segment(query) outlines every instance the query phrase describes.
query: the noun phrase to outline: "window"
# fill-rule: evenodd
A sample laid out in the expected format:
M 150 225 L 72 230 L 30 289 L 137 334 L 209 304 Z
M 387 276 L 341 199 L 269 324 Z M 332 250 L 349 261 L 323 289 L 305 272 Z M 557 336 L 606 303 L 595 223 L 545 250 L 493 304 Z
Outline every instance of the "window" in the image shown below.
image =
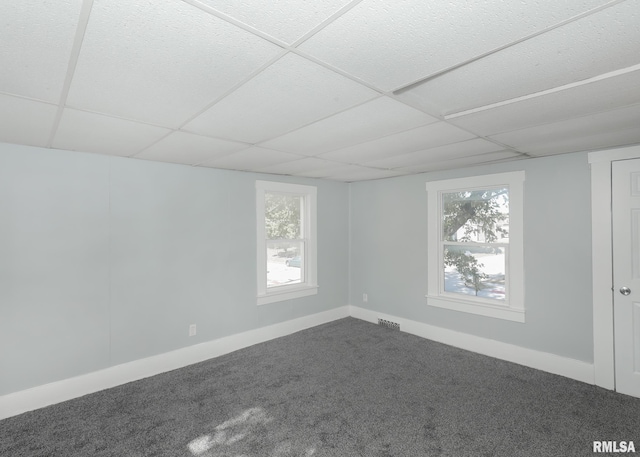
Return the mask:
M 428 196 L 428 284 L 427 305 L 509 320 L 524 322 L 523 237 L 523 193 L 524 171 L 430 182 L 426 185 Z
M 257 305 L 317 294 L 316 262 L 316 187 L 265 181 L 256 181 L 257 233 Z

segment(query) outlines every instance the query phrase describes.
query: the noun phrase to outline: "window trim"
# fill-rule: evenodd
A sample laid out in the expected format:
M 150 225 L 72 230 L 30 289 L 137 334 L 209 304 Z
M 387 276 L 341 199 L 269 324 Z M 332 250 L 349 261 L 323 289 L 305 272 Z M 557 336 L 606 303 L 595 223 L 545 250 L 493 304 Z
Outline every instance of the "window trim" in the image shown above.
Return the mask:
M 280 182 L 257 180 L 255 184 L 256 188 L 257 263 L 257 305 L 272 303 L 317 294 L 318 287 L 317 278 L 317 187 Z M 303 236 L 305 247 L 303 273 L 304 282 L 268 288 L 266 279 L 267 275 L 265 210 L 265 195 L 269 192 L 302 195 L 304 199 L 303 212 Z
M 427 292 L 426 299 L 427 305 L 442 308 L 489 317 L 519 322 L 525 322 L 524 291 L 523 219 L 524 189 L 525 171 L 518 171 L 461 178 L 426 182 L 427 200 L 427 245 L 428 251 Z M 441 217 L 441 193 L 476 189 L 500 187 L 506 185 L 509 189 L 509 247 L 506 262 L 508 299 L 504 304 L 486 299 L 471 297 L 459 298 L 450 293 L 446 293 L 441 289 L 442 252 L 440 239 L 442 218 Z

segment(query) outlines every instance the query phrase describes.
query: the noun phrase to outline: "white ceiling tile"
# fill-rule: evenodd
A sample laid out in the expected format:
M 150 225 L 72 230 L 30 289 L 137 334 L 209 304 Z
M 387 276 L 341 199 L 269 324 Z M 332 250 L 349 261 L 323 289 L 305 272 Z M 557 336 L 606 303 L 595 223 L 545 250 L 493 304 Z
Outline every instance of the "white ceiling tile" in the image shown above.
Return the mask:
M 250 147 L 246 144 L 206 137 L 185 132 L 175 131 L 135 156 L 136 158 L 193 165 L 199 164 Z
M 340 181 L 347 181 L 365 179 L 375 179 L 382 177 L 396 176 L 400 173 L 388 170 L 383 170 L 351 164 L 340 164 L 334 163 L 334 166 L 327 166 L 323 168 L 307 172 L 302 172 L 295 174 L 298 176 L 310 177 L 328 179 Z M 359 178 L 365 175 L 372 177 L 370 178 Z
M 211 161 L 206 162 L 200 165 L 207 167 L 238 170 L 245 171 L 255 171 L 266 167 L 300 159 L 300 156 L 292 154 L 254 146 Z
M 0 142 L 23 144 L 42 147 L 46 146 L 53 127 L 57 111 L 57 106 L 53 105 L 21 98 L 0 94 Z
M 608 132 L 591 132 L 579 137 L 569 137 L 553 141 L 529 144 L 518 149 L 532 156 L 540 156 L 555 155 L 563 153 L 598 150 L 622 146 L 640 144 L 640 129 L 636 127 L 629 129 L 612 131 Z
M 349 182 L 387 178 L 400 176 L 406 173 L 390 170 L 385 170 L 363 167 L 354 167 L 354 168 L 348 171 L 345 171 L 327 176 L 326 179 L 338 181 Z
M 81 0 L 23 0 L 1 2 L 0 11 L 0 91 L 56 103 L 60 101 L 63 85 L 66 75 L 80 12 Z
M 89 110 L 172 127 L 177 127 L 279 53 L 280 48 L 184 2 L 167 0 L 132 2 L 124 0 L 95 0 L 68 99 L 68 105 Z
M 527 157 L 511 151 L 499 151 L 485 154 L 459 158 L 448 160 L 432 162 L 395 169 L 396 172 L 413 173 L 419 173 L 442 170 L 460 168 L 484 164 L 515 160 L 525 159 Z
M 640 103 L 640 69 L 632 72 L 545 95 L 450 119 L 449 122 L 467 129 L 484 136 L 511 131 L 541 124 L 564 120 L 572 117 L 609 110 L 615 108 L 633 104 Z
M 391 3 L 387 0 L 365 0 L 301 45 L 300 49 L 379 87 L 385 90 L 392 90 L 448 67 L 544 29 L 585 11 L 606 3 L 606 0 L 574 0 L 570 2 L 514 2 L 475 0 L 460 2 L 430 1 L 416 0 Z
M 554 123 L 546 124 L 492 136 L 497 141 L 512 146 L 522 152 L 544 154 L 573 152 L 583 150 L 591 150 L 609 146 L 616 146 L 633 143 L 640 140 L 640 104 Z M 621 136 L 620 140 L 615 140 L 616 132 L 620 132 Z M 629 134 L 629 131 L 638 131 L 637 135 Z
M 499 151 L 505 148 L 489 141 L 479 138 L 429 149 L 398 155 L 389 158 L 381 159 L 366 163 L 366 165 L 379 168 L 397 168 L 464 157 Z
M 107 116 L 70 109 L 65 109 L 52 144 L 53 148 L 77 151 L 90 152 L 122 156 L 130 156 L 140 151 L 169 133 L 168 129 Z
M 438 119 L 387 97 L 381 97 L 319 121 L 264 143 L 265 146 L 280 150 L 308 155 L 313 155 L 391 134 L 397 132 L 436 122 Z
M 438 122 L 403 132 L 390 135 L 382 138 L 326 153 L 321 154 L 317 157 L 348 163 L 362 163 L 394 156 L 405 153 L 417 151 L 470 139 L 476 136 L 445 122 Z
M 267 173 L 323 178 L 348 182 L 547 155 L 640 144 L 640 0 L 573 0 L 569 2 L 486 0 L 448 2 L 365 0 L 185 0 L 128 1 L 124 0 L 6 0 L 0 11 L 0 141 L 136 157 L 143 159 Z M 543 30 L 541 34 L 443 74 L 397 97 L 383 94 Z M 67 80 L 76 38 L 84 31 L 84 16 L 89 19 L 73 77 Z M 593 8 L 607 8 L 552 30 L 544 29 Z M 70 81 L 69 95 L 59 111 L 65 81 Z M 460 112 L 481 108 L 473 114 Z
M 222 13 L 286 43 L 291 44 L 337 12 L 352 0 L 315 0 L 311 2 L 301 2 L 297 0 L 257 0 L 243 1 L 201 0 L 201 2 L 210 6 Z
M 257 169 L 258 172 L 271 173 L 289 175 L 294 175 L 307 172 L 313 172 L 342 165 L 338 163 L 315 158 L 309 157 L 307 158 L 303 158 L 289 162 L 268 166 L 264 168 Z
M 288 54 L 279 60 L 250 81 L 186 125 L 185 129 L 197 133 L 251 143 L 255 143 L 278 136 L 301 126 L 377 96 L 377 93 L 340 75 L 294 54 Z
M 439 114 L 450 114 L 502 101 L 572 83 L 640 63 L 640 2 L 630 1 L 621 3 L 579 20 L 452 71 L 401 94 L 400 98 L 415 106 L 433 109 L 434 105 L 439 107 Z
M 331 175 L 337 175 L 349 172 L 358 171 L 360 170 L 360 167 L 356 165 L 344 164 L 333 162 L 328 162 L 333 165 L 326 165 L 320 168 L 312 169 L 314 170 L 300 172 L 296 173 L 296 176 L 308 177 L 317 178 L 326 178 Z

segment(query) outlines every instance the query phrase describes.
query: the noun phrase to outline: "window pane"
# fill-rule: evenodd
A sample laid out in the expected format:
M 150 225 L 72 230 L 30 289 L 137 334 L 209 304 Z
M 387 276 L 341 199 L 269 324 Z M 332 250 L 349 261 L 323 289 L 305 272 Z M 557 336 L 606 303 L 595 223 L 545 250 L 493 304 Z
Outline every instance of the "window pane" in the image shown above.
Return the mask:
M 302 212 L 303 196 L 273 193 L 266 192 L 265 195 L 265 219 L 266 237 L 271 240 L 280 239 L 298 239 L 302 238 L 301 216 Z
M 304 241 L 267 241 L 267 288 L 291 284 L 302 283 L 304 276 Z
M 505 300 L 506 289 L 505 284 L 505 260 L 506 248 L 487 245 L 471 245 L 465 246 L 444 244 L 444 291 L 499 300 Z
M 447 241 L 490 243 L 496 242 L 508 243 L 509 215 L 509 195 L 507 187 L 478 190 L 442 193 L 442 240 Z

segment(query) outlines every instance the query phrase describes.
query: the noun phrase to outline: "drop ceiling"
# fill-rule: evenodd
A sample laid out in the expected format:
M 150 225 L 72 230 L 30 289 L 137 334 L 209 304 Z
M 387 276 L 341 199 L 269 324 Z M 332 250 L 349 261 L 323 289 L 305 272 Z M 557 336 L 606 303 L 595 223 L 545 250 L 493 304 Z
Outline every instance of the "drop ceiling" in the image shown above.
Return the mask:
M 21 144 L 215 168 L 310 177 L 350 182 L 640 143 L 640 0 L 505 1 L 495 0 L 435 1 L 331 0 L 0 0 L 0 141 Z

